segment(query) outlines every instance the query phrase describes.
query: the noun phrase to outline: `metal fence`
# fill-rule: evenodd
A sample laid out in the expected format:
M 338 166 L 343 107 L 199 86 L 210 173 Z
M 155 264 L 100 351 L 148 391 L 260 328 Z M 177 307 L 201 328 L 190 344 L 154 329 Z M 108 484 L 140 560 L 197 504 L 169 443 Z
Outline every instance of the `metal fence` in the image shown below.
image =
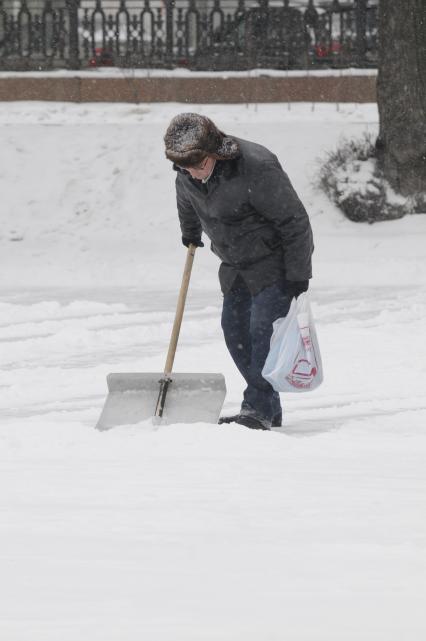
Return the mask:
M 202 70 L 246 69 L 255 68 L 300 69 L 355 66 L 375 67 L 377 51 L 377 3 L 372 0 L 354 0 L 350 2 L 307 0 L 259 0 L 125 0 L 0 0 L 0 70 L 29 70 L 63 68 L 77 69 L 93 66 L 117 66 L 135 68 L 166 68 L 183 67 Z

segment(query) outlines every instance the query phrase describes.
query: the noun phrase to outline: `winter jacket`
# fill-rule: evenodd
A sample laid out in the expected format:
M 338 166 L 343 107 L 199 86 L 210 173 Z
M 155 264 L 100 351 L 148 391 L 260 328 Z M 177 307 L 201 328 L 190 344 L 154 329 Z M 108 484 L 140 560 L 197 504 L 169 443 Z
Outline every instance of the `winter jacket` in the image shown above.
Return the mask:
M 206 183 L 193 179 L 187 171 L 175 166 L 177 172 L 176 181 L 177 205 L 182 234 L 185 238 L 200 238 L 203 230 L 211 241 L 211 249 L 222 261 L 219 271 L 220 284 L 223 292 L 227 294 L 238 274 L 242 276 L 253 295 L 279 280 L 304 281 L 312 277 L 311 260 L 313 249 L 312 231 L 307 213 L 275 155 L 259 144 L 235 138 L 239 146 L 239 155 L 234 159 L 217 161 L 213 174 Z

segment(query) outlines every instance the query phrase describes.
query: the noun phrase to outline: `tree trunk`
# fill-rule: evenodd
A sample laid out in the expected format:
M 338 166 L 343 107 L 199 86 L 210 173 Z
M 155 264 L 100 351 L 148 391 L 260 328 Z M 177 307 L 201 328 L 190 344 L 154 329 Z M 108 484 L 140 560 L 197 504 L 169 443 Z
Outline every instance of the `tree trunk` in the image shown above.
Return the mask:
M 380 126 L 378 145 L 379 156 L 387 179 L 396 191 L 406 196 L 426 193 L 426 0 L 379 0 L 379 42 L 378 99 Z

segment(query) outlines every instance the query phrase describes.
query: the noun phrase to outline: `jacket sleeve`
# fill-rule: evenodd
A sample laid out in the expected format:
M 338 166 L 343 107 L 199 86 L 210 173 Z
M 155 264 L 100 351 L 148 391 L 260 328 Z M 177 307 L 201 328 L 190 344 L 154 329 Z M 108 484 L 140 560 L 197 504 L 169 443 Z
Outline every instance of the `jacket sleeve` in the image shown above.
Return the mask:
M 251 182 L 249 189 L 250 202 L 257 211 L 276 228 L 282 242 L 287 281 L 303 281 L 312 277 L 312 271 L 311 258 L 313 250 L 313 240 L 312 231 L 308 215 L 303 205 L 299 199 L 288 177 L 277 160 L 270 159 L 264 162 L 259 173 Z
M 201 224 L 199 218 L 192 205 L 187 197 L 179 175 L 176 178 L 176 187 L 177 205 L 180 224 L 182 235 L 184 238 L 197 239 L 201 238 L 202 232 Z

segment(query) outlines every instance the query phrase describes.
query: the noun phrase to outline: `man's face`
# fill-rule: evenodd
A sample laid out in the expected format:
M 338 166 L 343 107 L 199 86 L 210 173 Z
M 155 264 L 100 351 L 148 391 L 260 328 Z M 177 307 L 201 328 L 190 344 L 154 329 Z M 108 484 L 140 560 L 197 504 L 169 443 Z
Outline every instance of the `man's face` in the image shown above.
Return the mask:
M 190 174 L 192 178 L 200 180 L 207 178 L 211 173 L 213 169 L 215 163 L 215 159 L 211 157 L 207 156 L 203 161 L 201 161 L 199 165 L 192 167 L 185 167 L 184 169 Z

